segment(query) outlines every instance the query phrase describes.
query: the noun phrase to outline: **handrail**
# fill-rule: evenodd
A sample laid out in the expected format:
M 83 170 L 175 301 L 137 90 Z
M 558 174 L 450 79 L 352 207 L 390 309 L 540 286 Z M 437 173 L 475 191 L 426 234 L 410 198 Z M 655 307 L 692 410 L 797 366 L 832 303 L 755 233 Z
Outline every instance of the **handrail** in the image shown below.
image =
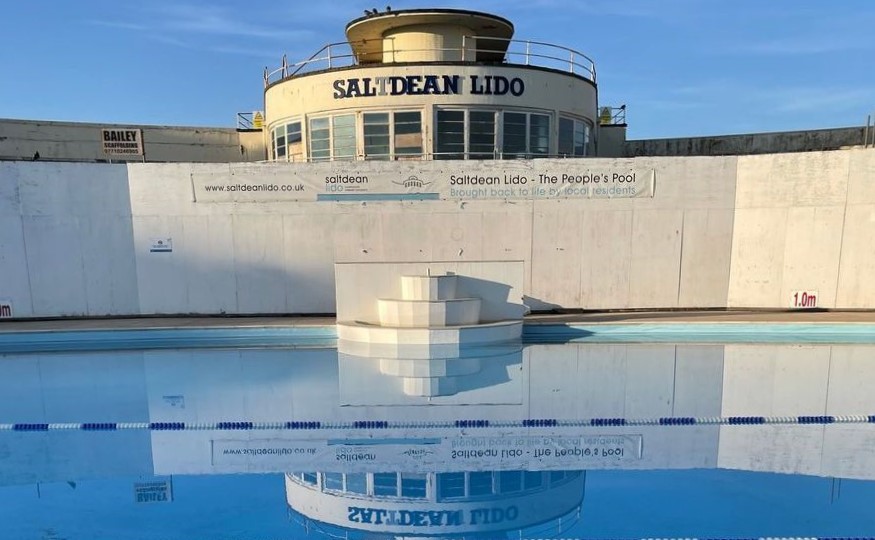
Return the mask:
M 583 77 L 595 83 L 596 79 L 595 62 L 582 52 L 563 46 L 541 41 L 511 39 L 486 36 L 463 36 L 461 47 L 444 47 L 405 49 L 399 49 L 392 46 L 384 51 L 391 53 L 393 57 L 402 54 L 432 52 L 458 52 L 462 62 L 476 63 L 478 54 L 502 54 L 501 63 L 512 65 L 523 65 L 563 70 L 575 75 Z M 353 44 L 349 42 L 336 42 L 327 44 L 305 60 L 289 65 L 284 54 L 281 66 L 271 71 L 265 66 L 263 75 L 265 87 L 282 80 L 311 72 L 350 66 L 361 65 L 353 50 Z M 504 42 L 508 44 L 507 48 L 480 48 L 476 46 L 479 39 L 488 42 Z M 509 61 L 516 58 L 523 60 L 519 64 Z M 469 46 L 472 39 L 475 46 Z M 523 50 L 515 50 L 518 45 Z

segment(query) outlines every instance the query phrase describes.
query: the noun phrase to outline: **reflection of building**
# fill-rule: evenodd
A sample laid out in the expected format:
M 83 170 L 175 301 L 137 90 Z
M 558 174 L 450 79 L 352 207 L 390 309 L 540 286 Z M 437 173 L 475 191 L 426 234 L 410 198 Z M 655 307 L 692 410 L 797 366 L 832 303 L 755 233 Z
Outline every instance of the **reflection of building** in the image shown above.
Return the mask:
M 580 471 L 478 471 L 474 472 L 410 473 L 385 472 L 379 473 L 295 473 L 286 475 L 286 493 L 289 506 L 305 518 L 330 527 L 402 536 L 453 536 L 489 533 L 493 539 L 498 532 L 521 530 L 544 524 L 555 533 L 572 524 L 568 517 L 579 512 L 583 497 L 585 474 Z
M 594 63 L 582 53 L 561 46 L 513 39 L 513 23 L 498 16 L 465 10 L 421 9 L 373 13 L 347 24 L 347 43 L 330 44 L 307 60 L 265 74 L 265 107 L 271 159 L 285 161 L 533 158 L 553 156 L 574 157 L 593 155 L 597 97 Z M 339 183 L 358 182 L 353 174 L 336 177 Z

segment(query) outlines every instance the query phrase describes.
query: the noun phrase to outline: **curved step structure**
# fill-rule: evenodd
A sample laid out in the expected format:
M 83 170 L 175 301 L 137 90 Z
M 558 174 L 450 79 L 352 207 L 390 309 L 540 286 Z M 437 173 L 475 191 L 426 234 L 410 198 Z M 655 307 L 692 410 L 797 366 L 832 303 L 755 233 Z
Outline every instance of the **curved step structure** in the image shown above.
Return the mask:
M 420 328 L 414 327 L 385 327 L 356 322 L 343 322 L 337 323 L 338 336 L 340 340 L 382 344 L 429 345 L 447 345 L 446 350 L 458 352 L 459 348 L 474 345 L 484 345 L 519 340 L 522 333 L 522 321 L 499 321 L 499 322 L 447 327 Z
M 457 277 L 452 275 L 401 276 L 401 299 L 377 299 L 379 324 L 351 321 L 337 323 L 338 353 L 379 360 L 380 374 L 402 378 L 404 393 L 411 396 L 432 397 L 452 395 L 467 387 L 471 382 L 464 379 L 481 372 L 484 362 L 500 357 L 519 355 L 521 348 L 522 319 L 480 323 L 481 298 L 457 298 Z
M 459 299 L 433 300 L 378 299 L 378 312 L 381 326 L 396 327 L 421 327 L 474 325 L 479 322 L 481 300 L 477 298 L 463 298 Z

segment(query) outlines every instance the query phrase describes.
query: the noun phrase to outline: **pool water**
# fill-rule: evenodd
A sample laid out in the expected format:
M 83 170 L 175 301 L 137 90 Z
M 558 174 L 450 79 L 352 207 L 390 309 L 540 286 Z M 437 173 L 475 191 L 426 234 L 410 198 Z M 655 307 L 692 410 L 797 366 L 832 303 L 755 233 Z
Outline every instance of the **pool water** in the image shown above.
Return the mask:
M 464 354 L 450 362 L 427 358 L 412 364 L 353 354 L 312 342 L 307 347 L 205 348 L 61 352 L 9 352 L 0 359 L 0 538 L 233 539 L 446 537 L 451 538 L 654 538 L 875 537 L 875 391 L 875 344 L 676 343 L 534 343 Z

